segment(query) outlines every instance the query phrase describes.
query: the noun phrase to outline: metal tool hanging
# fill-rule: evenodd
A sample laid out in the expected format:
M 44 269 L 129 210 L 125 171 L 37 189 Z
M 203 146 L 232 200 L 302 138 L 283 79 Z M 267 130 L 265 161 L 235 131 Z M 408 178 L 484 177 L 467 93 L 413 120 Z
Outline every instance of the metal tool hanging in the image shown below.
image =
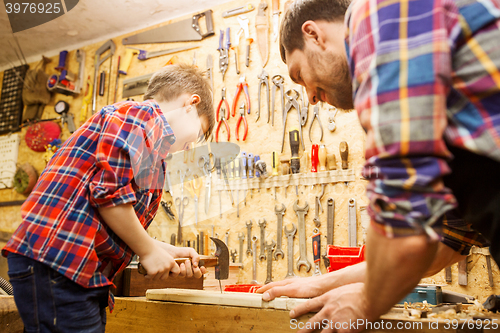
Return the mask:
M 97 90 L 97 83 L 99 72 L 100 67 L 106 60 L 114 55 L 116 48 L 115 43 L 111 39 L 106 42 L 97 50 L 95 54 L 94 69 L 95 69 L 94 74 L 94 78 L 92 104 L 92 114 L 94 114 L 96 110 Z M 108 51 L 109 51 L 105 56 L 101 56 Z

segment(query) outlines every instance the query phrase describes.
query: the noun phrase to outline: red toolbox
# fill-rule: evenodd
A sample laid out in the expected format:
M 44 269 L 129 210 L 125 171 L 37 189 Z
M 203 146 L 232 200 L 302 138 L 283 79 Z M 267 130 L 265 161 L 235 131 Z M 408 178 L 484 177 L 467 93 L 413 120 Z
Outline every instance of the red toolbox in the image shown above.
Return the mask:
M 365 244 L 361 247 L 343 247 L 328 245 L 328 254 L 327 256 L 330 262 L 330 266 L 328 269 L 329 272 L 335 271 L 361 262 L 365 260 Z

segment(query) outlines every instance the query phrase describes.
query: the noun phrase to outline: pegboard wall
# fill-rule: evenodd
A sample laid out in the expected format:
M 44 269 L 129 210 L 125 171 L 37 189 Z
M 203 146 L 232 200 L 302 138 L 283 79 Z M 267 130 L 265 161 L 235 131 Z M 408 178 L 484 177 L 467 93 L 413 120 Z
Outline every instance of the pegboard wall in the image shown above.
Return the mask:
M 366 181 L 362 180 L 361 169 L 364 163 L 364 133 L 359 124 L 356 113 L 352 111 L 340 110 L 335 117 L 336 129 L 333 133 L 328 130 L 328 105 L 319 106 L 319 115 L 324 133 L 320 142 L 321 133 L 317 122 L 313 125 L 311 139 L 307 133 L 313 118 L 314 105 L 309 107 L 307 123 L 302 127 L 304 148 L 300 147 L 301 176 L 278 176 L 279 181 L 274 183 L 270 180 L 244 185 L 232 180 L 234 205 L 216 173 L 212 174 L 211 198 L 205 211 L 207 177 L 203 176 L 198 201 L 198 223 L 196 224 L 194 199 L 186 187 L 173 181 L 173 199 L 169 193 L 164 194 L 164 202 L 171 201 L 174 214 L 178 217 L 175 199 L 183 192 L 190 200 L 184 211 L 183 239 L 193 241 L 201 231 L 211 235 L 212 231 L 223 240 L 227 237 L 229 250 L 237 251 L 236 263 L 241 260 L 243 264 L 238 277 L 239 283 L 249 283 L 252 279 L 252 256 L 247 254 L 247 223 L 252 222 L 251 234 L 258 237 L 257 252 L 261 254 L 259 221 L 266 221 L 264 237 L 267 242 L 277 241 L 277 220 L 275 209 L 284 206 L 283 228 L 291 228 L 293 222 L 298 228 L 298 220 L 293 204 L 298 200 L 298 206 L 310 205 L 305 220 L 305 231 L 307 259 L 313 266 L 307 273 L 303 266 L 299 272 L 295 266 L 300 255 L 298 230 L 294 240 L 294 274 L 298 276 L 311 276 L 314 271 L 311 237 L 315 228 L 315 197 L 321 193 L 323 183 L 325 192 L 321 200 L 323 208 L 319 213 L 322 249 L 321 254 L 325 252 L 326 235 L 327 199 L 332 198 L 335 202 L 334 236 L 333 243 L 338 246 L 348 246 L 348 203 L 351 198 L 356 201 L 357 241 L 359 246 L 364 244 L 369 221 L 365 208 L 367 204 L 365 193 Z M 231 108 L 239 81 L 243 76 L 248 84 L 251 106 L 250 114 L 246 114 L 248 125 L 248 134 L 245 141 L 236 141 L 236 129 L 238 110 L 228 120 L 231 136 L 230 142 L 237 143 L 243 151 L 257 155 L 266 163 L 271 174 L 272 151 L 278 151 L 280 156 L 289 159 L 291 154 L 288 133 L 292 127 L 301 128 L 297 110 L 293 109 L 288 113 L 285 139 L 282 154 L 283 122 L 280 102 L 275 103 L 274 126 L 267 119 L 266 93 L 263 85 L 260 117 L 257 121 L 259 75 L 264 70 L 269 76 L 270 96 L 273 88 L 272 77 L 279 74 L 283 77 L 285 90 L 296 89 L 300 96 L 299 103 L 304 104 L 302 89 L 290 80 L 286 66 L 280 59 L 278 43 L 272 39 L 272 10 L 270 0 L 266 12 L 269 28 L 269 60 L 263 69 L 259 53 L 255 25 L 258 3 L 253 3 L 256 9 L 244 15 L 249 19 L 250 38 L 254 41 L 250 46 L 250 56 L 249 67 L 245 65 L 246 40 L 242 36 L 239 42 L 239 75 L 235 71 L 234 50 L 229 51 L 229 65 L 223 81 L 219 68 L 219 31 L 230 28 L 231 42 L 233 46 L 237 45 L 236 37 L 240 26 L 237 16 L 223 19 L 222 12 L 247 4 L 239 0 L 212 8 L 215 34 L 199 42 L 131 45 L 149 51 L 155 51 L 197 44 L 197 49 L 176 53 L 176 60 L 195 64 L 205 70 L 209 54 L 213 60 L 214 103 L 217 107 L 223 87 Z M 481 263 L 485 260 L 479 255 L 471 255 L 469 270 L 469 287 L 457 286 L 456 264 L 453 269 L 453 283 L 445 284 L 444 271 L 425 281 L 439 283 L 455 291 L 464 292 L 485 298 L 493 292 L 489 286 L 486 272 Z M 310 155 L 312 144 L 324 144 L 329 154 L 335 154 L 337 170 L 331 171 L 327 181 L 309 178 L 311 166 L 304 157 L 305 151 Z M 151 73 L 163 66 L 171 59 L 171 54 L 142 61 L 134 57 L 126 76 L 121 74 L 118 84 L 118 101 L 122 100 L 122 85 L 124 80 Z M 170 243 L 171 235 L 177 233 L 178 227 L 177 220 L 171 220 L 161 207 L 154 221 L 148 230 L 149 234 Z M 126 48 L 121 42 L 123 38 L 155 27 L 113 38 L 116 48 L 109 77 L 109 59 L 99 69 L 107 72 L 107 82 L 111 81 L 109 101 L 113 101 L 118 55 L 123 60 Z M 77 126 L 84 92 L 75 97 L 56 94 L 45 108 L 43 118 L 57 117 L 53 107 L 59 99 L 68 102 Z M 5 217 L 0 223 L 0 229 L 13 232 L 20 221 L 19 207 L 0 208 L 0 214 Z M 286 256 L 273 261 L 272 279 L 276 281 L 284 279 L 287 273 L 288 250 L 286 236 L 282 233 L 282 248 Z M 30 151 L 21 139 L 19 162 L 30 161 L 40 174 L 44 166 L 42 154 Z M 96 51 L 105 41 L 82 48 L 86 53 L 85 78 L 94 74 L 93 59 Z M 339 146 L 344 140 L 349 146 L 348 169 L 342 169 Z M 265 283 L 267 262 L 257 257 L 257 282 Z M 9 190 L 0 191 L 0 201 L 19 200 L 23 197 Z M 78 64 L 75 59 L 76 50 L 69 50 L 68 65 L 70 71 L 78 73 Z M 97 109 L 106 106 L 108 86 L 103 97 L 97 95 Z M 55 56 L 48 68 L 48 75 L 55 74 L 58 60 Z M 174 178 L 179 166 L 169 162 L 168 169 Z M 496 265 L 493 271 L 495 284 L 500 286 L 500 277 Z M 240 252 L 238 235 L 244 235 L 243 253 Z M 226 131 L 223 125 L 219 136 L 222 141 L 226 140 Z M 242 92 L 236 106 L 241 105 L 246 97 Z M 70 136 L 65 125 L 62 140 Z M 320 270 L 325 274 L 326 270 L 321 261 Z M 142 100 L 142 96 L 134 96 L 134 100 Z M 298 197 L 294 185 L 298 183 Z M 178 20 L 164 22 L 168 24 Z M 277 90 L 277 101 L 280 94 Z M 21 137 L 26 133 L 24 128 Z M 219 210 L 221 205 L 222 217 Z

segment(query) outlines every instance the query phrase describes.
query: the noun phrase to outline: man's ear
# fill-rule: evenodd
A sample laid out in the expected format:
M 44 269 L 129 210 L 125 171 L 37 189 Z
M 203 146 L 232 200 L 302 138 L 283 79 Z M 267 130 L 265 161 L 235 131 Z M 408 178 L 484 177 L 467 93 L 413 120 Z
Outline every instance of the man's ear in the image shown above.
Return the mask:
M 325 42 L 326 42 L 324 33 L 316 23 L 315 21 L 309 20 L 305 22 L 304 22 L 302 26 L 302 30 L 303 36 L 305 43 L 311 42 L 314 44 L 324 48 L 325 46 Z

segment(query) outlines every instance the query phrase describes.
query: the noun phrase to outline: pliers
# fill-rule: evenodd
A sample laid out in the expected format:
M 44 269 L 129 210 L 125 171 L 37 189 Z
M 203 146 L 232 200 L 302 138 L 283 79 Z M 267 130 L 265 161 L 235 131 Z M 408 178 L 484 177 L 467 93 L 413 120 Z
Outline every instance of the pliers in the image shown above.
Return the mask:
M 230 113 L 230 111 L 228 103 L 226 99 L 226 89 L 222 87 L 221 98 L 221 99 L 218 105 L 217 110 L 217 115 L 219 116 L 219 120 L 216 131 L 216 141 L 218 144 L 219 130 L 221 128 L 221 124 L 224 122 L 227 133 L 227 140 L 229 143 L 230 139 L 230 129 L 228 124 L 227 119 L 229 119 Z M 221 107 L 224 102 L 224 107 L 221 108 Z
M 236 108 L 238 100 L 238 97 L 243 89 L 246 97 L 247 107 L 247 113 L 250 114 L 250 111 L 251 107 L 249 94 L 248 89 L 248 85 L 246 81 L 245 80 L 245 75 L 241 75 L 239 81 L 237 85 L 237 91 L 233 101 L 232 109 L 233 107 L 232 116 L 235 117 L 236 112 Z
M 236 132 L 236 137 L 239 142 L 239 129 L 242 119 L 244 122 L 244 128 L 245 130 L 244 135 L 242 141 L 245 141 L 247 136 L 248 130 L 248 126 L 247 121 L 245 115 L 245 104 L 243 103 L 240 107 L 240 116 L 237 123 Z
M 222 74 L 222 80 L 224 80 L 224 77 L 228 67 L 229 61 L 229 49 L 231 44 L 230 39 L 230 29 L 229 26 L 226 30 L 226 42 L 223 46 L 224 35 L 224 31 L 220 30 L 219 44 L 219 48 L 216 50 L 218 50 L 220 54 L 219 59 L 219 67 L 220 71 Z
M 259 102 L 256 122 L 258 121 L 260 117 L 261 105 L 261 89 L 262 85 L 265 85 L 266 89 L 267 105 L 267 111 L 268 121 L 269 123 L 270 109 L 270 105 L 269 96 L 270 92 L 269 85 L 269 79 L 268 81 L 269 75 L 265 71 L 263 68 L 261 74 L 257 75 L 260 80 L 258 90 L 258 104 Z
M 313 119 L 310 125 L 309 130 L 309 137 L 311 142 L 312 142 L 311 133 L 311 131 L 314 121 L 317 119 L 318 122 L 321 130 L 321 134 L 320 141 L 322 141 L 323 135 L 323 128 L 320 120 L 319 113 L 319 106 L 317 105 L 315 105 L 314 110 L 314 114 Z

